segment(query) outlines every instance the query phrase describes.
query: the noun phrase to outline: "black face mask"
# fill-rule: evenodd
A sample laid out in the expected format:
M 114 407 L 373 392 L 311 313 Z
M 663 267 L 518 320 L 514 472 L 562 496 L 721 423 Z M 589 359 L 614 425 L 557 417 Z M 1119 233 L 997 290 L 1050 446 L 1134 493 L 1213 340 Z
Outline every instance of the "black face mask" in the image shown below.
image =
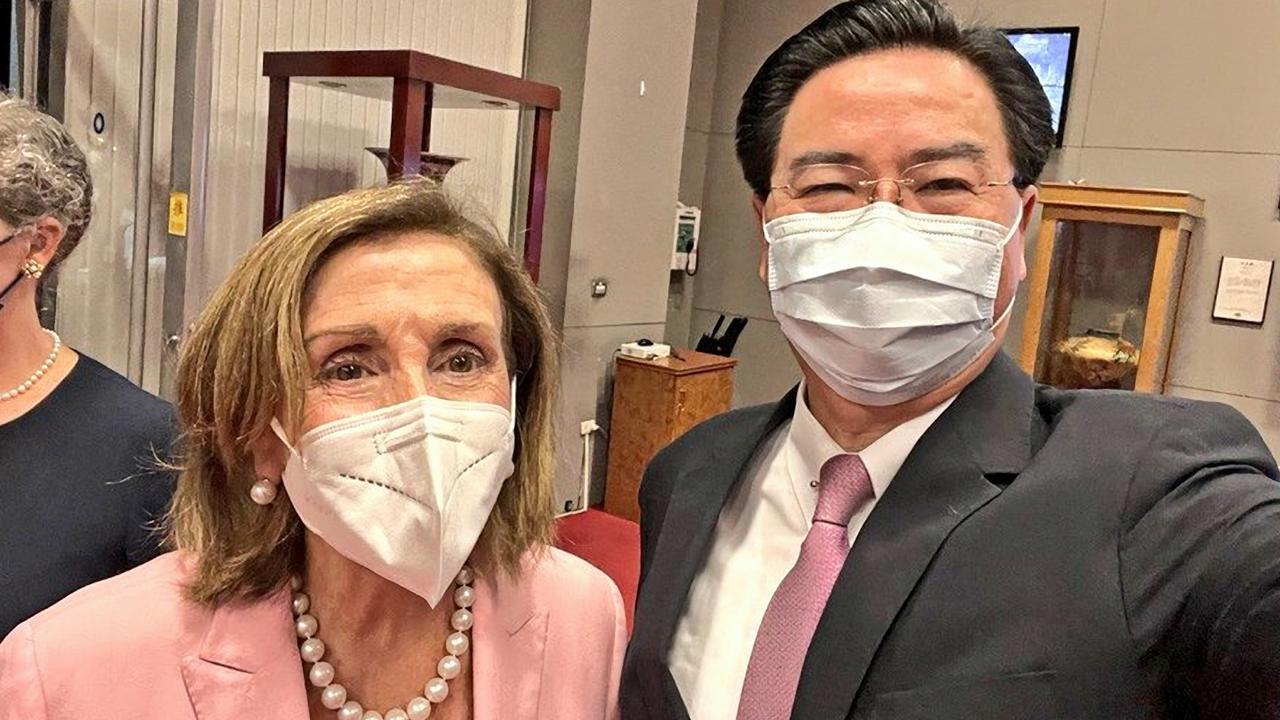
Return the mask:
M 0 291 L 0 301 L 2 301 L 7 294 L 23 279 L 24 275 L 20 270 L 18 275 Z M 5 245 L 16 237 L 16 232 L 0 240 L 0 246 Z M 4 304 L 0 302 L 0 310 L 3 310 Z
M 3 301 L 4 297 L 24 278 L 24 273 L 19 271 L 18 275 L 7 285 L 0 292 L 0 300 Z M 0 303 L 0 310 L 2 310 L 5 306 L 1 301 Z

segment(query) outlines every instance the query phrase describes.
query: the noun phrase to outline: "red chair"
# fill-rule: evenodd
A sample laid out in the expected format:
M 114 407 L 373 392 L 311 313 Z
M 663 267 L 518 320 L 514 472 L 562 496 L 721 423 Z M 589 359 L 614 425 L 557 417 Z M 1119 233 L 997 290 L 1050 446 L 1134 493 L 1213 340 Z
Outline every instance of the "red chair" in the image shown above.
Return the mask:
M 628 634 L 632 628 L 640 562 L 640 550 L 639 528 L 636 523 L 593 508 L 580 513 L 559 518 L 557 525 L 557 547 L 585 560 L 602 571 L 612 579 L 620 590 L 626 611 Z

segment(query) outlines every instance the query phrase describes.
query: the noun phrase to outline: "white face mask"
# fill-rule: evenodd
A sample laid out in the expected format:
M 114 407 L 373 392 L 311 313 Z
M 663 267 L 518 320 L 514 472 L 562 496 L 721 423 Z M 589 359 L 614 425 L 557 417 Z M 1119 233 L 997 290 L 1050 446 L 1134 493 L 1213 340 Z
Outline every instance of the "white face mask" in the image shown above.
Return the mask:
M 286 464 L 283 479 L 291 503 L 306 526 L 344 556 L 424 598 L 434 609 L 475 547 L 504 483 L 514 472 L 515 384 L 512 380 L 512 410 L 485 403 L 450 401 L 428 396 L 321 425 L 303 435 Z M 282 428 L 273 419 L 272 427 L 288 447 Z
M 784 334 L 818 377 L 844 398 L 863 405 L 886 406 L 910 400 L 936 389 L 961 372 L 994 342 L 993 329 L 1012 310 L 1012 301 L 999 319 L 993 318 L 1005 247 L 1016 232 L 1022 213 L 1009 229 L 994 222 L 958 216 L 943 216 L 911 212 L 889 202 L 875 202 L 865 207 L 837 213 L 803 213 L 781 217 L 763 225 L 768 247 L 768 283 L 772 306 Z

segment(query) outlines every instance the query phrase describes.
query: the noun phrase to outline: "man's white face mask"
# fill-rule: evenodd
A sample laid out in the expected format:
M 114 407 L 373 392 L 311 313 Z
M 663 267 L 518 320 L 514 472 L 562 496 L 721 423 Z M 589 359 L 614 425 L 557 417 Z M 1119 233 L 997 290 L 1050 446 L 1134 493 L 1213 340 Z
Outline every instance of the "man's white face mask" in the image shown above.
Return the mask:
M 772 306 L 784 334 L 817 376 L 842 397 L 862 405 L 887 406 L 914 399 L 940 387 L 963 370 L 994 342 L 993 328 L 1010 314 L 1012 302 L 997 319 L 994 304 L 999 288 L 1004 249 L 1018 230 L 1022 210 L 1011 227 L 968 217 L 910 212 L 888 201 L 842 212 L 788 214 L 763 225 L 768 248 L 768 284 Z

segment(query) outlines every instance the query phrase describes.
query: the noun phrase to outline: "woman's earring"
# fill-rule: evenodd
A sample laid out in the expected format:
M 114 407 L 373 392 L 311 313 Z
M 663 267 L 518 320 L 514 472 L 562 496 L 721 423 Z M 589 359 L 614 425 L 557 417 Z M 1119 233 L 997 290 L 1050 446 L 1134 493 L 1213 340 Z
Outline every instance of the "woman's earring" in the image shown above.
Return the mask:
M 253 502 L 261 506 L 269 505 L 273 502 L 277 495 L 277 484 L 268 478 L 261 478 L 252 485 L 249 494 Z
M 33 259 L 28 259 L 21 265 L 21 271 L 28 277 L 34 279 L 38 279 L 42 276 L 44 268 L 40 263 Z

